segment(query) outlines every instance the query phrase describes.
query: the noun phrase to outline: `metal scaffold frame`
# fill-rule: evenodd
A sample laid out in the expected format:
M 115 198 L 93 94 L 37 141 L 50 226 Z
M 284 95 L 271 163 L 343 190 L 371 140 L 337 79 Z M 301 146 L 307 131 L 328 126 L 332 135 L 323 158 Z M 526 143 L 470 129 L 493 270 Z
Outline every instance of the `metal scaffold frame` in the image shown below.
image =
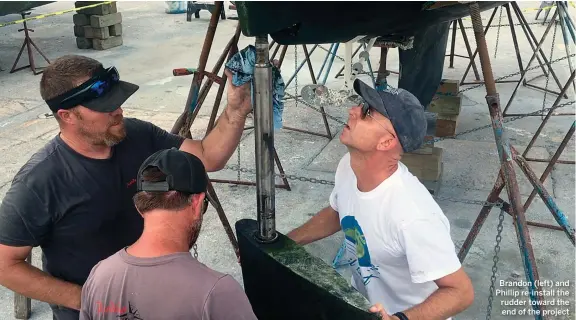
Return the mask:
M 565 39 L 569 35 L 563 31 L 571 23 L 564 7 L 558 6 L 541 40 L 537 42 L 516 2 L 511 3 L 533 50 L 533 54 L 526 68 L 522 68 L 521 60 L 518 56 L 521 78 L 517 82 L 516 89 L 503 111 L 495 84 L 509 75 L 495 80 L 485 37 L 488 27 L 484 28 L 478 4 L 474 2 L 468 4 L 484 81 L 480 86 L 486 86 L 486 100 L 499 158 L 500 168 L 496 181 L 486 201 L 477 201 L 483 205 L 477 218 L 458 254 L 462 263 L 493 207 L 497 207 L 501 210 L 495 251 L 497 252 L 505 212 L 512 217 L 526 279 L 532 284 L 529 288 L 531 301 L 542 301 L 543 297 L 533 293 L 538 290 L 534 284 L 539 278 L 528 226 L 544 227 L 564 232 L 574 247 L 575 243 L 574 229 L 569 225 L 565 216 L 543 184 L 557 163 L 574 164 L 574 161 L 561 160 L 560 156 L 575 132 L 575 121 L 571 126 L 554 155 L 549 159 L 535 159 L 526 156 L 551 116 L 557 115 L 556 110 L 575 101 L 560 104 L 562 98 L 567 98 L 567 90 L 574 85 L 576 71 L 570 66 L 571 75 L 565 85 L 561 85 L 550 65 L 556 61 L 548 60 L 541 48 L 551 27 L 558 15 Z M 268 56 L 274 44 L 268 44 L 268 35 L 260 35 L 255 38 L 256 62 L 254 77 L 254 106 L 255 170 L 241 168 L 238 162 L 237 172 L 252 172 L 256 174 L 256 182 L 215 179 L 209 179 L 207 197 L 216 211 L 231 244 L 239 258 L 238 243 L 212 183 L 217 182 L 256 186 L 258 231 L 257 239 L 262 242 L 272 242 L 278 237 L 275 220 L 275 188 L 290 190 L 288 179 L 333 185 L 331 181 L 288 175 L 284 172 L 274 145 L 274 131 L 272 107 L 272 79 L 271 74 L 272 62 L 281 45 L 277 46 L 272 57 Z M 173 76 L 194 75 L 183 113 L 175 122 L 171 132 L 184 137 L 191 137 L 190 129 L 214 82 L 219 86 L 205 135 L 213 130 L 227 80 L 225 73 L 218 75 L 222 67 L 238 50 L 238 42 L 241 31 L 239 24 L 211 72 L 205 70 L 223 8 L 223 2 L 216 1 L 213 9 L 197 68 L 182 68 L 173 70 Z M 551 75 L 560 88 L 560 92 L 549 91 L 547 87 L 543 91 L 558 95 L 552 106 L 535 113 L 515 115 L 518 119 L 528 116 L 545 116 L 526 149 L 520 154 L 506 136 L 504 127 L 506 112 L 520 84 L 530 85 L 525 79 L 526 71 L 540 67 L 547 78 Z M 524 214 L 537 195 L 541 198 L 557 222 L 558 226 L 529 221 Z M 302 45 L 306 57 L 300 66 L 295 65 L 295 72 L 286 85 L 296 78 L 303 65 L 307 64 L 315 85 L 320 78 L 321 71 L 315 76 L 310 56 L 319 45 L 314 45 L 309 53 L 306 46 Z M 532 184 L 533 190 L 525 202 L 520 198 L 515 163 Z M 305 102 L 310 107 L 321 113 L 327 131 L 326 135 L 288 127 L 285 129 L 333 138 L 326 118 L 341 121 L 327 114 L 323 108 L 317 109 Z M 25 300 L 26 310 L 14 310 L 18 319 L 28 318 L 30 314 L 30 299 L 15 293 L 15 306 L 22 305 L 20 301 Z M 325 83 L 339 44 L 332 44 L 325 59 L 322 68 L 330 60 L 323 83 Z M 527 161 L 548 162 L 547 166 L 539 179 Z M 353 54 L 351 44 L 348 44 L 346 61 L 352 59 L 365 44 L 361 44 Z M 537 312 L 535 319 L 543 319 L 543 305 L 537 303 L 532 306 Z M 472 65 L 479 80 L 474 61 L 475 52 L 471 57 L 466 73 Z M 279 62 L 281 66 L 287 51 L 287 46 L 283 46 Z M 387 48 L 382 48 L 383 62 L 385 70 Z M 499 196 L 505 187 L 509 202 Z M 285 185 L 276 185 L 275 177 L 280 177 Z M 535 57 L 540 66 L 529 68 Z M 505 4 L 508 16 L 511 26 L 510 6 Z M 298 99 L 298 92 L 294 95 L 286 94 L 289 98 Z M 351 66 L 345 66 L 337 73 L 338 78 L 344 69 Z M 483 128 L 479 127 L 462 133 L 464 134 Z M 495 290 L 492 285 L 489 302 Z M 281 173 L 276 175 L 274 163 Z M 433 143 L 446 138 L 440 138 L 428 142 Z M 574 55 L 567 51 L 568 58 Z M 374 73 L 370 65 L 370 76 Z M 496 254 L 493 271 L 497 262 Z M 492 283 L 496 280 L 493 272 Z
M 551 228 L 564 231 L 574 246 L 574 230 L 569 226 L 565 217 L 543 185 L 544 181 L 558 160 L 568 141 L 574 133 L 574 122 L 542 176 L 538 179 L 527 162 L 526 151 L 520 156 L 505 134 L 503 124 L 505 122 L 496 85 L 498 79 L 494 78 L 485 38 L 485 32 L 477 3 L 470 3 L 469 7 L 482 72 L 484 80 L 482 86 L 486 86 L 486 99 L 491 119 L 490 126 L 493 130 L 501 166 L 497 180 L 478 217 L 459 253 L 459 257 L 463 262 L 467 253 L 492 207 L 498 207 L 513 218 L 519 248 L 527 280 L 534 284 L 539 277 L 527 225 L 532 225 Z M 328 181 L 278 174 L 274 173 L 274 163 L 277 157 L 274 145 L 274 131 L 272 117 L 272 93 L 271 75 L 272 61 L 281 46 L 277 46 L 271 59 L 269 54 L 275 43 L 268 44 L 268 35 L 260 35 L 254 40 L 257 51 L 254 84 L 254 112 L 256 192 L 257 196 L 258 240 L 264 242 L 272 242 L 277 236 L 275 222 L 275 178 L 277 177 L 328 184 L 333 184 Z M 223 59 L 212 74 L 204 71 L 207 58 L 222 7 L 221 2 L 217 2 L 216 9 L 213 11 L 198 69 L 193 72 L 194 78 L 186 106 L 186 110 L 176 122 L 172 131 L 189 137 L 189 129 L 196 114 L 212 83 L 217 82 L 220 86 L 219 91 L 207 133 L 213 125 L 216 113 L 226 79 L 225 74 L 221 77 L 214 76 L 223 63 Z M 559 226 L 553 226 L 527 221 L 525 212 L 537 193 L 551 211 Z M 525 174 L 535 189 L 525 203 L 521 202 L 514 163 Z M 229 232 L 229 225 L 213 189 L 210 187 L 210 200 L 213 206 L 220 209 L 219 215 L 236 250 L 234 235 Z M 547 108 L 546 120 L 559 108 L 567 105 L 559 103 L 575 76 L 573 71 L 570 78 L 563 87 L 552 107 Z M 294 78 L 302 66 L 307 63 L 314 81 L 316 80 L 309 56 L 316 47 L 315 45 L 309 53 L 305 47 L 305 59 L 290 80 Z M 240 27 L 229 43 L 234 49 L 228 52 L 228 58 L 238 50 L 237 45 Z M 535 319 L 545 319 L 542 314 L 543 306 L 537 304 L 532 307 L 539 312 Z M 288 46 L 283 46 L 279 63 L 283 62 Z M 509 202 L 504 201 L 499 195 L 506 188 Z M 334 44 L 330 49 L 326 59 L 332 54 L 332 61 L 336 53 Z M 533 60 L 540 49 L 543 39 L 536 47 L 532 46 L 534 50 Z M 209 80 L 199 93 L 199 88 L 205 75 Z M 540 301 L 543 297 L 531 294 L 530 300 Z M 545 121 L 534 136 L 531 146 L 541 131 Z M 498 237 L 502 229 L 503 216 L 501 214 Z M 241 168 L 239 163 L 237 170 L 250 172 L 254 170 Z M 335 119 L 321 110 L 315 109 L 325 116 Z M 542 56 L 549 68 L 553 61 L 548 61 Z M 521 68 L 522 77 L 528 71 Z M 295 100 L 299 97 L 285 94 Z M 512 6 L 516 11 L 517 5 L 512 2 Z M 523 78 L 514 82 L 522 83 Z M 537 289 L 533 285 L 528 289 Z

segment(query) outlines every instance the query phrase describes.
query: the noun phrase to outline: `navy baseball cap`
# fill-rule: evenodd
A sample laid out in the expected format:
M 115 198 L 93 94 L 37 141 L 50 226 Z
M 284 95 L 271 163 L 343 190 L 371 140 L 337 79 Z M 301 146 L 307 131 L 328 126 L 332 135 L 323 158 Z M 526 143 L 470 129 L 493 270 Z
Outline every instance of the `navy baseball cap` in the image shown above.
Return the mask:
M 353 85 L 355 92 L 371 107 L 390 120 L 393 126 L 404 152 L 408 153 L 418 149 L 422 146 L 427 129 L 427 123 L 424 108 L 416 97 L 406 90 L 400 88 L 396 89 L 389 87 L 382 91 L 377 91 L 358 79 L 356 79 Z
M 208 177 L 203 164 L 201 160 L 192 154 L 174 148 L 157 151 L 146 159 L 139 168 L 137 180 L 137 191 L 159 192 L 176 191 L 192 194 L 196 194 L 206 192 L 208 181 Z M 153 182 L 143 180 L 142 174 L 144 170 L 151 167 L 156 167 L 167 176 L 165 181 Z

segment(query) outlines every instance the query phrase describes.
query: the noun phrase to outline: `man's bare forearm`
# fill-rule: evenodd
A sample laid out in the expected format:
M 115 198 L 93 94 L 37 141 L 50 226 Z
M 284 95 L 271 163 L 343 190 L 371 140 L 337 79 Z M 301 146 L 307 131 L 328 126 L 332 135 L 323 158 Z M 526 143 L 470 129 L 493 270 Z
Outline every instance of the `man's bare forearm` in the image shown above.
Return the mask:
M 214 170 L 222 169 L 229 159 L 238 145 L 245 126 L 246 117 L 247 116 L 238 111 L 234 111 L 227 107 L 221 115 L 216 123 L 215 127 L 210 132 L 202 141 L 203 157 L 209 163 L 210 163 Z
M 305 245 L 332 235 L 341 229 L 340 225 L 339 216 L 337 212 L 329 206 L 320 211 L 313 217 L 304 224 L 288 233 L 287 236 L 300 245 Z
M 0 285 L 29 298 L 78 310 L 80 309 L 82 287 L 78 285 L 55 278 L 24 261 L 1 268 L 0 273 Z
M 411 320 L 444 320 L 464 311 L 473 303 L 473 292 L 456 288 L 439 288 L 424 301 L 422 303 L 402 312 Z

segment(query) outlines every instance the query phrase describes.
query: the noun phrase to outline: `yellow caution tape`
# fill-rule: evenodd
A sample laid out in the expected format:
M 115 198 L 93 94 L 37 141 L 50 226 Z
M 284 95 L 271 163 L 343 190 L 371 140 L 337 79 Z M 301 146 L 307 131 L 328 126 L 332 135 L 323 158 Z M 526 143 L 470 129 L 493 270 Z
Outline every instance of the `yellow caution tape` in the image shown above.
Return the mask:
M 98 3 L 90 5 L 72 9 L 45 14 L 43 14 L 36 16 L 28 18 L 18 20 L 10 22 L 4 24 L 0 24 L 0 28 L 3 27 L 16 24 L 22 23 L 26 21 L 37 20 L 45 18 L 64 14 L 75 11 L 79 11 L 84 9 L 91 8 L 115 2 L 116 1 L 105 1 L 107 2 Z

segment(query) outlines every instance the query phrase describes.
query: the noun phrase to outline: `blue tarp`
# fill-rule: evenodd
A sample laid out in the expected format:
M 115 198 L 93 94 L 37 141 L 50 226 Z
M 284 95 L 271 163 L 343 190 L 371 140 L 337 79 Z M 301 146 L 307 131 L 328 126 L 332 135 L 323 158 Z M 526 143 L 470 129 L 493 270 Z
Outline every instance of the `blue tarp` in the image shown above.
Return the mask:
M 256 60 L 256 48 L 252 45 L 250 45 L 245 48 L 234 55 L 226 65 L 226 67 L 233 73 L 232 84 L 236 86 L 240 86 L 248 82 L 251 84 L 251 93 L 253 93 L 255 60 Z M 282 128 L 282 117 L 284 105 L 282 101 L 285 90 L 285 84 L 281 76 L 280 70 L 276 67 L 272 65 L 272 80 L 273 116 L 274 128 L 277 130 Z M 254 101 L 252 101 L 252 105 L 254 105 Z

